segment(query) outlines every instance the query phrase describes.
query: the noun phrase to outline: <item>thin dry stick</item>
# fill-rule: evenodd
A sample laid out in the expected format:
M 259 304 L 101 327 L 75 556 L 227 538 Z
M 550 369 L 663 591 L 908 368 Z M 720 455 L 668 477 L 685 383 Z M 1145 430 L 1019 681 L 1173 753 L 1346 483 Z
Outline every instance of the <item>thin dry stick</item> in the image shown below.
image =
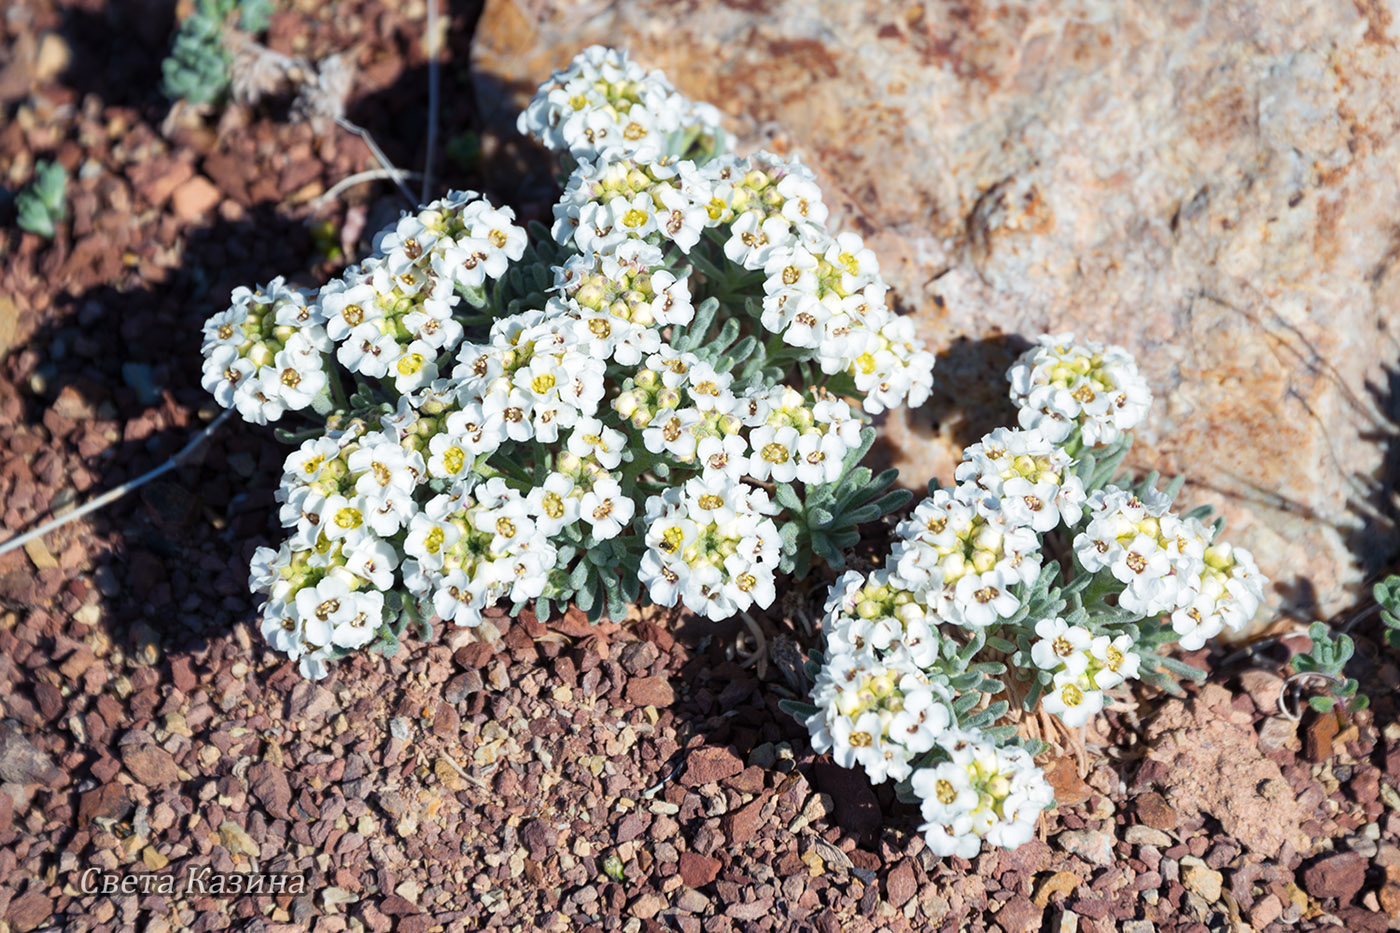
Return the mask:
M 232 413 L 232 408 L 224 411 L 197 435 L 181 450 L 160 466 L 139 477 L 109 491 L 78 508 L 31 531 L 8 539 L 0 545 L 0 554 L 7 553 L 53 530 L 116 501 L 132 491 L 182 464 Z
M 438 39 L 436 25 L 438 0 L 427 0 L 426 51 L 428 61 L 429 97 L 425 164 L 422 179 L 420 203 L 428 203 L 433 178 L 434 162 L 438 131 L 439 90 L 440 84 Z
M 316 198 L 313 204 L 313 209 L 318 209 L 331 201 L 346 189 L 366 182 L 400 177 L 416 179 L 423 177 L 421 173 L 377 168 L 363 171 L 347 177 L 338 182 L 330 189 Z
M 336 119 L 338 125 L 360 137 L 366 144 L 385 172 L 391 177 L 406 200 L 413 206 L 417 206 L 418 202 L 414 200 L 412 193 L 402 181 L 406 173 L 392 164 L 387 158 L 368 131 L 342 116 Z

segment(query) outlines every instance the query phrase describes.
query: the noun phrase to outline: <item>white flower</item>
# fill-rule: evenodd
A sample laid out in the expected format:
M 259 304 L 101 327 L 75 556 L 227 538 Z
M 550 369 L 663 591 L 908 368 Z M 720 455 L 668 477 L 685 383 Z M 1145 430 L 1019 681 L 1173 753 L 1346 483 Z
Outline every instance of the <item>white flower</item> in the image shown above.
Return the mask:
M 604 469 L 613 470 L 620 466 L 626 438 L 621 432 L 606 426 L 598 419 L 589 417 L 580 419 L 575 425 L 567 443 L 568 451 L 578 457 L 593 457 Z
M 1111 689 L 1129 679 L 1138 678 L 1140 657 L 1132 649 L 1135 645 L 1130 635 L 1124 634 L 1111 639 L 1106 634 L 1094 638 L 1090 649 L 1093 657 L 1093 669 L 1091 676 L 1094 686 L 1101 690 Z
M 697 442 L 694 429 L 704 419 L 697 409 L 662 409 L 643 432 L 643 443 L 647 450 L 654 454 L 665 452 L 683 462 L 694 460 Z
M 276 355 L 273 368 L 276 372 L 276 383 L 282 403 L 290 410 L 299 410 L 310 406 L 316 395 L 324 389 L 328 378 L 321 368 L 320 354 L 309 356 L 296 353 L 294 344 L 290 343 Z
M 746 441 L 738 435 L 729 435 L 721 437 L 705 437 L 697 443 L 695 459 L 701 466 L 707 478 L 715 474 L 722 474 L 729 482 L 738 482 L 749 470 L 749 461 L 747 455 L 748 446 Z
M 254 377 L 241 383 L 234 397 L 234 406 L 245 421 L 259 425 L 279 420 L 286 409 L 286 404 L 282 401 L 277 374 L 271 367 L 265 366 L 258 370 Z
M 253 377 L 258 368 L 250 359 L 239 357 L 236 347 L 224 345 L 215 347 L 203 363 L 202 387 L 214 396 L 215 400 L 222 408 L 234 408 L 236 390 Z
M 454 524 L 438 519 L 431 518 L 423 511 L 412 516 L 408 528 L 408 535 L 403 545 L 404 553 L 416 560 L 422 568 L 441 570 L 445 551 L 454 546 L 461 535 L 461 530 Z
M 474 458 L 470 456 L 458 438 L 450 434 L 436 434 L 429 441 L 429 449 L 430 455 L 425 465 L 430 476 L 447 479 L 457 479 L 467 474 L 474 465 Z
M 1076 676 L 1085 672 L 1089 662 L 1089 651 L 1093 638 L 1092 634 L 1081 626 L 1070 626 L 1064 619 L 1056 617 L 1042 620 L 1036 623 L 1035 630 L 1038 640 L 1032 645 L 1031 656 L 1034 663 L 1043 670 L 1054 672 L 1062 669 L 1067 670 Z
M 1042 698 L 1042 706 L 1048 712 L 1059 717 L 1068 727 L 1075 728 L 1084 725 L 1103 708 L 1103 693 L 1093 687 L 1085 675 L 1066 670 L 1054 675 L 1051 688 Z
M 662 234 L 675 242 L 687 253 L 695 247 L 703 230 L 708 224 L 708 215 L 703 207 L 693 202 L 691 198 L 675 188 L 661 187 L 655 196 L 661 203 L 657 215 L 657 224 Z
M 1131 356 L 1120 347 L 1105 346 L 1089 340 L 1077 345 L 1073 334 L 1040 336 L 1038 345 L 1021 356 L 1008 372 L 1012 400 L 1018 405 L 1020 425 L 1041 430 L 1052 442 L 1066 439 L 1077 424 L 1086 446 L 1112 443 L 1141 420 L 1153 399 Z
M 527 509 L 540 533 L 547 537 L 551 537 L 578 520 L 580 513 L 580 498 L 573 495 L 575 487 L 574 480 L 565 474 L 555 472 L 550 474 L 542 485 L 532 489 L 526 498 Z
M 331 634 L 331 643 L 341 648 L 353 649 L 362 647 L 373 640 L 383 620 L 384 593 L 376 591 L 366 591 L 353 594 L 351 616 L 336 623 Z
M 797 477 L 799 436 L 797 430 L 790 426 L 773 427 L 765 425 L 751 431 L 749 439 L 752 453 L 749 459 L 749 475 L 758 480 L 779 483 L 791 482 Z
M 295 607 L 306 642 L 315 647 L 331 645 L 336 628 L 353 620 L 357 616 L 358 602 L 345 575 L 332 573 L 315 585 L 306 587 L 297 592 L 295 599 Z
M 633 501 L 622 493 L 620 484 L 610 476 L 596 481 L 591 489 L 582 496 L 580 503 L 580 515 L 591 526 L 593 537 L 598 540 L 604 540 L 617 536 L 632 519 L 635 509 Z
M 437 378 L 436 350 L 421 340 L 414 340 L 404 348 L 402 353 L 390 364 L 389 369 L 397 391 L 404 394 L 416 391 Z
M 336 353 L 337 360 L 350 371 L 372 378 L 384 378 L 389 372 L 389 367 L 400 355 L 400 346 L 390 334 L 382 332 L 376 323 L 368 322 L 357 326 L 346 334 Z
M 796 478 L 805 484 L 812 485 L 835 482 L 840 478 L 842 465 L 847 449 L 840 437 L 833 433 L 823 434 L 817 431 L 807 431 L 799 437 L 796 455 Z
M 321 531 L 329 540 L 334 541 L 344 538 L 355 541 L 364 534 L 365 515 L 367 508 L 363 497 L 357 496 L 349 498 L 336 494 L 327 497 L 321 508 L 322 520 L 320 526 Z
M 352 268 L 340 279 L 334 280 L 322 289 L 318 299 L 325 317 L 327 335 L 337 343 L 342 343 L 358 328 L 365 323 L 375 321 L 384 315 L 378 301 L 378 294 L 369 280 L 369 276 L 359 270 Z
M 345 570 L 367 581 L 379 591 L 388 591 L 393 587 L 394 573 L 400 562 L 399 553 L 390 542 L 366 536 L 357 542 L 346 556 Z

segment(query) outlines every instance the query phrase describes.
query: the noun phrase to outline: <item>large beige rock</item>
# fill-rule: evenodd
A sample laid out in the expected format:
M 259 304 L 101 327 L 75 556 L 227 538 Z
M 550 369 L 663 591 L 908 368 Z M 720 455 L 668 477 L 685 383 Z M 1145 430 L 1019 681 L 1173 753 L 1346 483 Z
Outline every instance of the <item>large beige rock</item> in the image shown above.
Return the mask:
M 1400 151 L 1395 88 L 1400 86 L 1399 31 L 1383 1 L 1080 3 L 751 0 L 682 4 L 660 0 L 488 0 L 472 53 L 483 106 L 504 137 L 532 88 L 589 43 L 620 45 L 647 66 L 661 67 L 682 91 L 724 109 L 742 148 L 797 152 L 819 171 L 836 216 L 868 237 L 903 305 L 917 313 L 921 332 L 940 352 L 939 391 L 929 405 L 888 425 L 893 458 L 912 487 L 934 474 L 948 478 L 961 446 L 1010 416 L 1001 374 L 1023 339 L 1063 330 L 1125 346 L 1136 355 L 1159 400 L 1139 434 L 1135 465 L 1187 474 L 1186 503 L 1223 502 L 1231 539 L 1252 549 L 1284 601 L 1334 610 L 1389 547 L 1388 531 L 1359 527 L 1384 457 L 1377 436 L 1392 434 L 1367 383 L 1385 385 L 1382 365 L 1400 355 L 1388 325 L 1400 301 Z

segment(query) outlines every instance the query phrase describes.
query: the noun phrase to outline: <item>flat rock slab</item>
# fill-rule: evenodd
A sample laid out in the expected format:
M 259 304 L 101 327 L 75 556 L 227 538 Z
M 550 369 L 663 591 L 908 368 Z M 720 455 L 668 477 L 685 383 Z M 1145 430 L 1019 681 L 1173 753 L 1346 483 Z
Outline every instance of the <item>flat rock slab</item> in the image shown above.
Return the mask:
M 1361 530 L 1361 502 L 1381 501 L 1374 479 L 1383 462 L 1385 364 L 1400 354 L 1386 323 L 1400 307 L 1394 219 L 1400 212 L 1400 137 L 1393 89 L 1400 74 L 1389 18 L 1365 4 L 1172 3 L 1094 12 L 1041 1 L 900 3 L 839 0 L 772 0 L 678 5 L 668 1 L 488 0 L 472 49 L 479 105 L 500 139 L 514 137 L 514 117 L 539 82 L 595 41 L 623 48 L 647 67 L 661 68 L 684 93 L 722 108 L 743 152 L 761 148 L 798 154 L 818 170 L 835 220 L 866 235 L 897 295 L 941 357 L 935 396 L 922 410 L 890 418 L 888 455 L 913 489 L 933 474 L 948 482 L 962 447 L 1010 418 L 1003 372 L 1027 337 L 1061 331 L 1127 347 L 1136 357 L 1158 400 L 1141 430 L 1133 465 L 1186 474 L 1185 504 L 1223 503 L 1232 542 L 1249 548 L 1278 588 L 1275 600 L 1337 609 L 1394 531 Z

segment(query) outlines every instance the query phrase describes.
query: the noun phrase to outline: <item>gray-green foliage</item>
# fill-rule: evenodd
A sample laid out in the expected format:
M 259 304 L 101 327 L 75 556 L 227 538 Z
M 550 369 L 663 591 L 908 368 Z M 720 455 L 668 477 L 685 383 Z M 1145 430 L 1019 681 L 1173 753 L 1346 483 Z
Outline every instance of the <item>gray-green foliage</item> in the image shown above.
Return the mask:
M 1362 710 L 1369 704 L 1369 697 L 1358 693 L 1358 682 L 1344 674 L 1345 666 L 1354 654 L 1353 640 L 1343 632 L 1332 638 L 1326 625 L 1321 622 L 1313 622 L 1308 629 L 1313 644 L 1309 652 L 1297 655 L 1292 660 L 1292 666 L 1298 675 L 1313 674 L 1325 680 L 1327 694 L 1311 696 L 1307 701 L 1314 710 L 1323 713 L 1331 712 L 1340 700 L 1345 702 L 1346 707 L 1352 711 Z
M 55 224 L 63 218 L 66 210 L 65 196 L 67 180 L 66 172 L 60 164 L 41 159 L 36 163 L 34 181 L 17 196 L 18 223 L 21 229 L 49 239 L 55 235 Z
M 213 103 L 221 99 L 228 90 L 230 57 L 226 47 L 226 30 L 235 23 L 243 32 L 256 33 L 266 29 L 273 9 L 273 0 L 198 0 L 194 11 L 182 21 L 174 39 L 170 53 L 162 64 L 164 94 L 172 100 L 182 99 L 196 104 Z
M 1384 635 L 1385 641 L 1393 650 L 1400 651 L 1400 575 L 1391 575 L 1373 587 L 1373 595 L 1381 610 L 1381 618 L 1385 628 Z

